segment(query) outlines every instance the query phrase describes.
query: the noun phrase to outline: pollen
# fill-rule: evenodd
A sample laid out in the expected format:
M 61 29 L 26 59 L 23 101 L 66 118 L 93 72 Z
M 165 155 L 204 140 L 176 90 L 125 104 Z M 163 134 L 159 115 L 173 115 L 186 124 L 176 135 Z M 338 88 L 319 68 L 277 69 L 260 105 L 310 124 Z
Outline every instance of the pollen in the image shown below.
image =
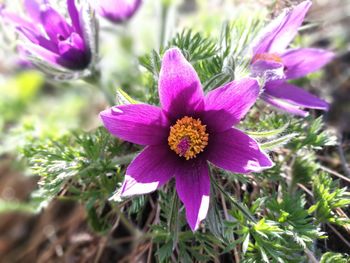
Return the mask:
M 278 54 L 274 53 L 260 53 L 262 54 L 257 54 L 253 57 L 252 62 L 253 63 L 257 61 L 258 60 L 270 61 L 274 62 L 281 63 L 283 62 L 281 57 Z
M 168 139 L 168 144 L 173 151 L 180 156 L 185 158 L 187 160 L 194 158 L 201 152 L 203 152 L 208 143 L 209 134 L 206 131 L 206 125 L 203 125 L 200 119 L 195 119 L 191 117 L 185 116 L 184 118 L 178 119 L 174 125 L 170 127 L 170 131 Z

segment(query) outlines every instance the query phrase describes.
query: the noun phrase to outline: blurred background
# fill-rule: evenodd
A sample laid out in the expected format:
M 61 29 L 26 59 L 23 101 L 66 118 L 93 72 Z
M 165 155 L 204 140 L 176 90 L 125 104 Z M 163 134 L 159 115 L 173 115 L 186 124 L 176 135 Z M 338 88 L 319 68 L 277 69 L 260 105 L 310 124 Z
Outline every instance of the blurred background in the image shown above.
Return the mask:
M 102 125 L 97 114 L 109 105 L 100 90 L 81 81 L 57 83 L 49 79 L 21 57 L 16 47 L 19 40 L 13 29 L 1 22 L 0 29 L 0 262 L 133 262 L 129 256 L 125 255 L 123 246 L 105 247 L 106 237 L 92 232 L 86 221 L 86 211 L 80 203 L 52 201 L 46 209 L 38 213 L 33 213 L 33 207 L 30 201 L 33 193 L 38 187 L 38 178 L 34 176 L 25 159 L 24 145 L 40 140 L 51 140 L 77 129 L 91 131 Z M 270 19 L 278 15 L 283 8 L 302 2 L 298 0 L 177 0 L 145 0 L 140 9 L 130 21 L 121 25 L 115 25 L 101 18 L 100 23 L 100 58 L 99 65 L 103 70 L 103 83 L 111 92 L 119 86 L 126 91 L 132 90 L 136 99 L 144 101 L 143 85 L 144 81 L 139 73 L 143 69 L 139 67 L 137 58 L 156 49 L 176 33 L 187 27 L 211 36 L 219 35 L 222 22 L 234 19 L 238 14 L 257 15 Z M 336 59 L 329 64 L 310 87 L 314 94 L 318 94 L 333 104 L 326 115 L 326 120 L 329 126 L 337 130 L 342 143 L 339 149 L 341 158 L 337 155 L 325 157 L 335 170 L 350 177 L 348 164 L 350 157 L 350 0 L 315 0 L 300 35 L 296 41 L 302 45 L 320 47 L 333 50 L 337 53 Z M 23 11 L 21 0 L 9 1 L 4 0 L 3 4 L 18 12 Z M 165 29 L 161 27 L 165 5 L 167 14 Z M 64 11 L 64 1 L 51 1 L 58 6 Z M 140 251 L 134 250 L 131 255 L 137 255 Z

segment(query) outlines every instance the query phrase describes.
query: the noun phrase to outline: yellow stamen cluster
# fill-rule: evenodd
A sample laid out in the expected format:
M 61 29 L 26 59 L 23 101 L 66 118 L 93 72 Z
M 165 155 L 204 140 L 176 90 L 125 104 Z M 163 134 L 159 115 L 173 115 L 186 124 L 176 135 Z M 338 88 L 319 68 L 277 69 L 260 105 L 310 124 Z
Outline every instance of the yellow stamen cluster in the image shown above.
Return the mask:
M 253 63 L 258 60 L 272 61 L 274 62 L 281 63 L 283 62 L 281 57 L 277 54 L 273 53 L 262 53 L 260 54 L 256 54 L 253 58 L 252 63 Z
M 203 125 L 200 119 L 195 119 L 191 117 L 186 116 L 177 120 L 175 124 L 171 126 L 169 135 L 168 139 L 168 143 L 171 149 L 176 152 L 179 156 L 183 156 L 188 160 L 194 158 L 201 152 L 203 152 L 204 148 L 208 145 L 208 133 L 206 133 L 206 125 Z

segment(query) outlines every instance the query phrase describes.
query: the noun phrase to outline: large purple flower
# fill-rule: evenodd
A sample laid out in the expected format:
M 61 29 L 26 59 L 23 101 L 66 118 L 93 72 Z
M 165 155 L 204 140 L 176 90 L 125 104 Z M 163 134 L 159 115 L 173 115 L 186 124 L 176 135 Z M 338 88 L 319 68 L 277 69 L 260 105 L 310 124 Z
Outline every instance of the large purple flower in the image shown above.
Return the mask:
M 93 61 L 96 50 L 96 43 L 94 34 L 96 30 L 93 19 L 86 23 L 84 17 L 90 11 L 86 5 L 82 7 L 80 11 L 78 10 L 74 0 L 67 0 L 67 7 L 70 18 L 70 22 L 51 6 L 49 0 L 24 0 L 25 9 L 27 12 L 27 17 L 21 17 L 5 9 L 1 10 L 1 15 L 5 21 L 13 25 L 16 29 L 27 41 L 20 45 L 27 55 L 34 60 L 33 62 L 42 66 L 42 68 L 47 69 L 47 65 L 51 69 L 64 73 L 71 71 L 81 71 L 89 68 Z
M 141 5 L 142 1 L 143 0 L 100 0 L 94 1 L 96 0 L 92 1 L 92 2 L 95 7 L 97 12 L 103 17 L 114 23 L 121 23 L 126 21 L 130 19 L 137 11 Z
M 129 142 L 147 146 L 132 162 L 127 169 L 125 179 L 121 189 L 121 196 L 127 196 L 152 192 L 175 176 L 176 190 L 186 209 L 187 220 L 192 230 L 196 230 L 201 220 L 205 219 L 209 205 L 210 180 L 208 172 L 208 161 L 217 166 L 235 173 L 241 173 L 258 172 L 273 165 L 272 161 L 259 147 L 256 141 L 237 129 L 232 127 L 240 121 L 255 102 L 259 94 L 259 85 L 255 79 L 249 78 L 231 82 L 204 95 L 199 78 L 193 67 L 186 60 L 178 48 L 168 49 L 164 56 L 158 83 L 161 108 L 145 104 L 134 104 L 119 106 L 103 111 L 100 115 L 105 126 L 113 135 Z
M 285 80 L 298 78 L 318 70 L 330 61 L 334 57 L 333 53 L 325 50 L 313 48 L 309 48 L 287 49 L 287 47 L 296 35 L 298 29 L 302 23 L 307 12 L 312 4 L 311 1 L 304 1 L 293 9 L 287 10 L 276 19 L 269 24 L 258 38 L 256 42 L 253 46 L 253 58 L 251 64 L 252 75 L 265 77 L 266 82 L 265 86 L 265 90 L 261 97 L 268 103 L 278 108 L 293 114 L 302 116 L 306 116 L 308 113 L 301 108 L 308 108 L 326 110 L 328 109 L 328 103 L 320 99 L 300 88 L 286 82 Z

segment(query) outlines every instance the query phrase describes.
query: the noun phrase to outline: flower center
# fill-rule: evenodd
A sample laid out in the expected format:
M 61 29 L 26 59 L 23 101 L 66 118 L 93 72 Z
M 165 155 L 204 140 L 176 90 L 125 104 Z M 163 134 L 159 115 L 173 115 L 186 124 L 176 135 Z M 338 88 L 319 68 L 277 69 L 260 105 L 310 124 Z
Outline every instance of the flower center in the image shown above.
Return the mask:
M 281 57 L 278 54 L 274 53 L 260 53 L 262 54 L 257 54 L 253 57 L 252 62 L 252 64 L 256 62 L 258 60 L 270 61 L 274 62 L 281 63 L 283 62 Z
M 188 160 L 194 158 L 201 152 L 203 152 L 204 148 L 208 145 L 208 133 L 206 133 L 206 125 L 203 125 L 200 119 L 195 119 L 191 117 L 185 116 L 184 118 L 178 119 L 174 125 L 170 127 L 170 131 L 168 139 L 168 144 L 173 151 L 180 156 L 184 157 Z

